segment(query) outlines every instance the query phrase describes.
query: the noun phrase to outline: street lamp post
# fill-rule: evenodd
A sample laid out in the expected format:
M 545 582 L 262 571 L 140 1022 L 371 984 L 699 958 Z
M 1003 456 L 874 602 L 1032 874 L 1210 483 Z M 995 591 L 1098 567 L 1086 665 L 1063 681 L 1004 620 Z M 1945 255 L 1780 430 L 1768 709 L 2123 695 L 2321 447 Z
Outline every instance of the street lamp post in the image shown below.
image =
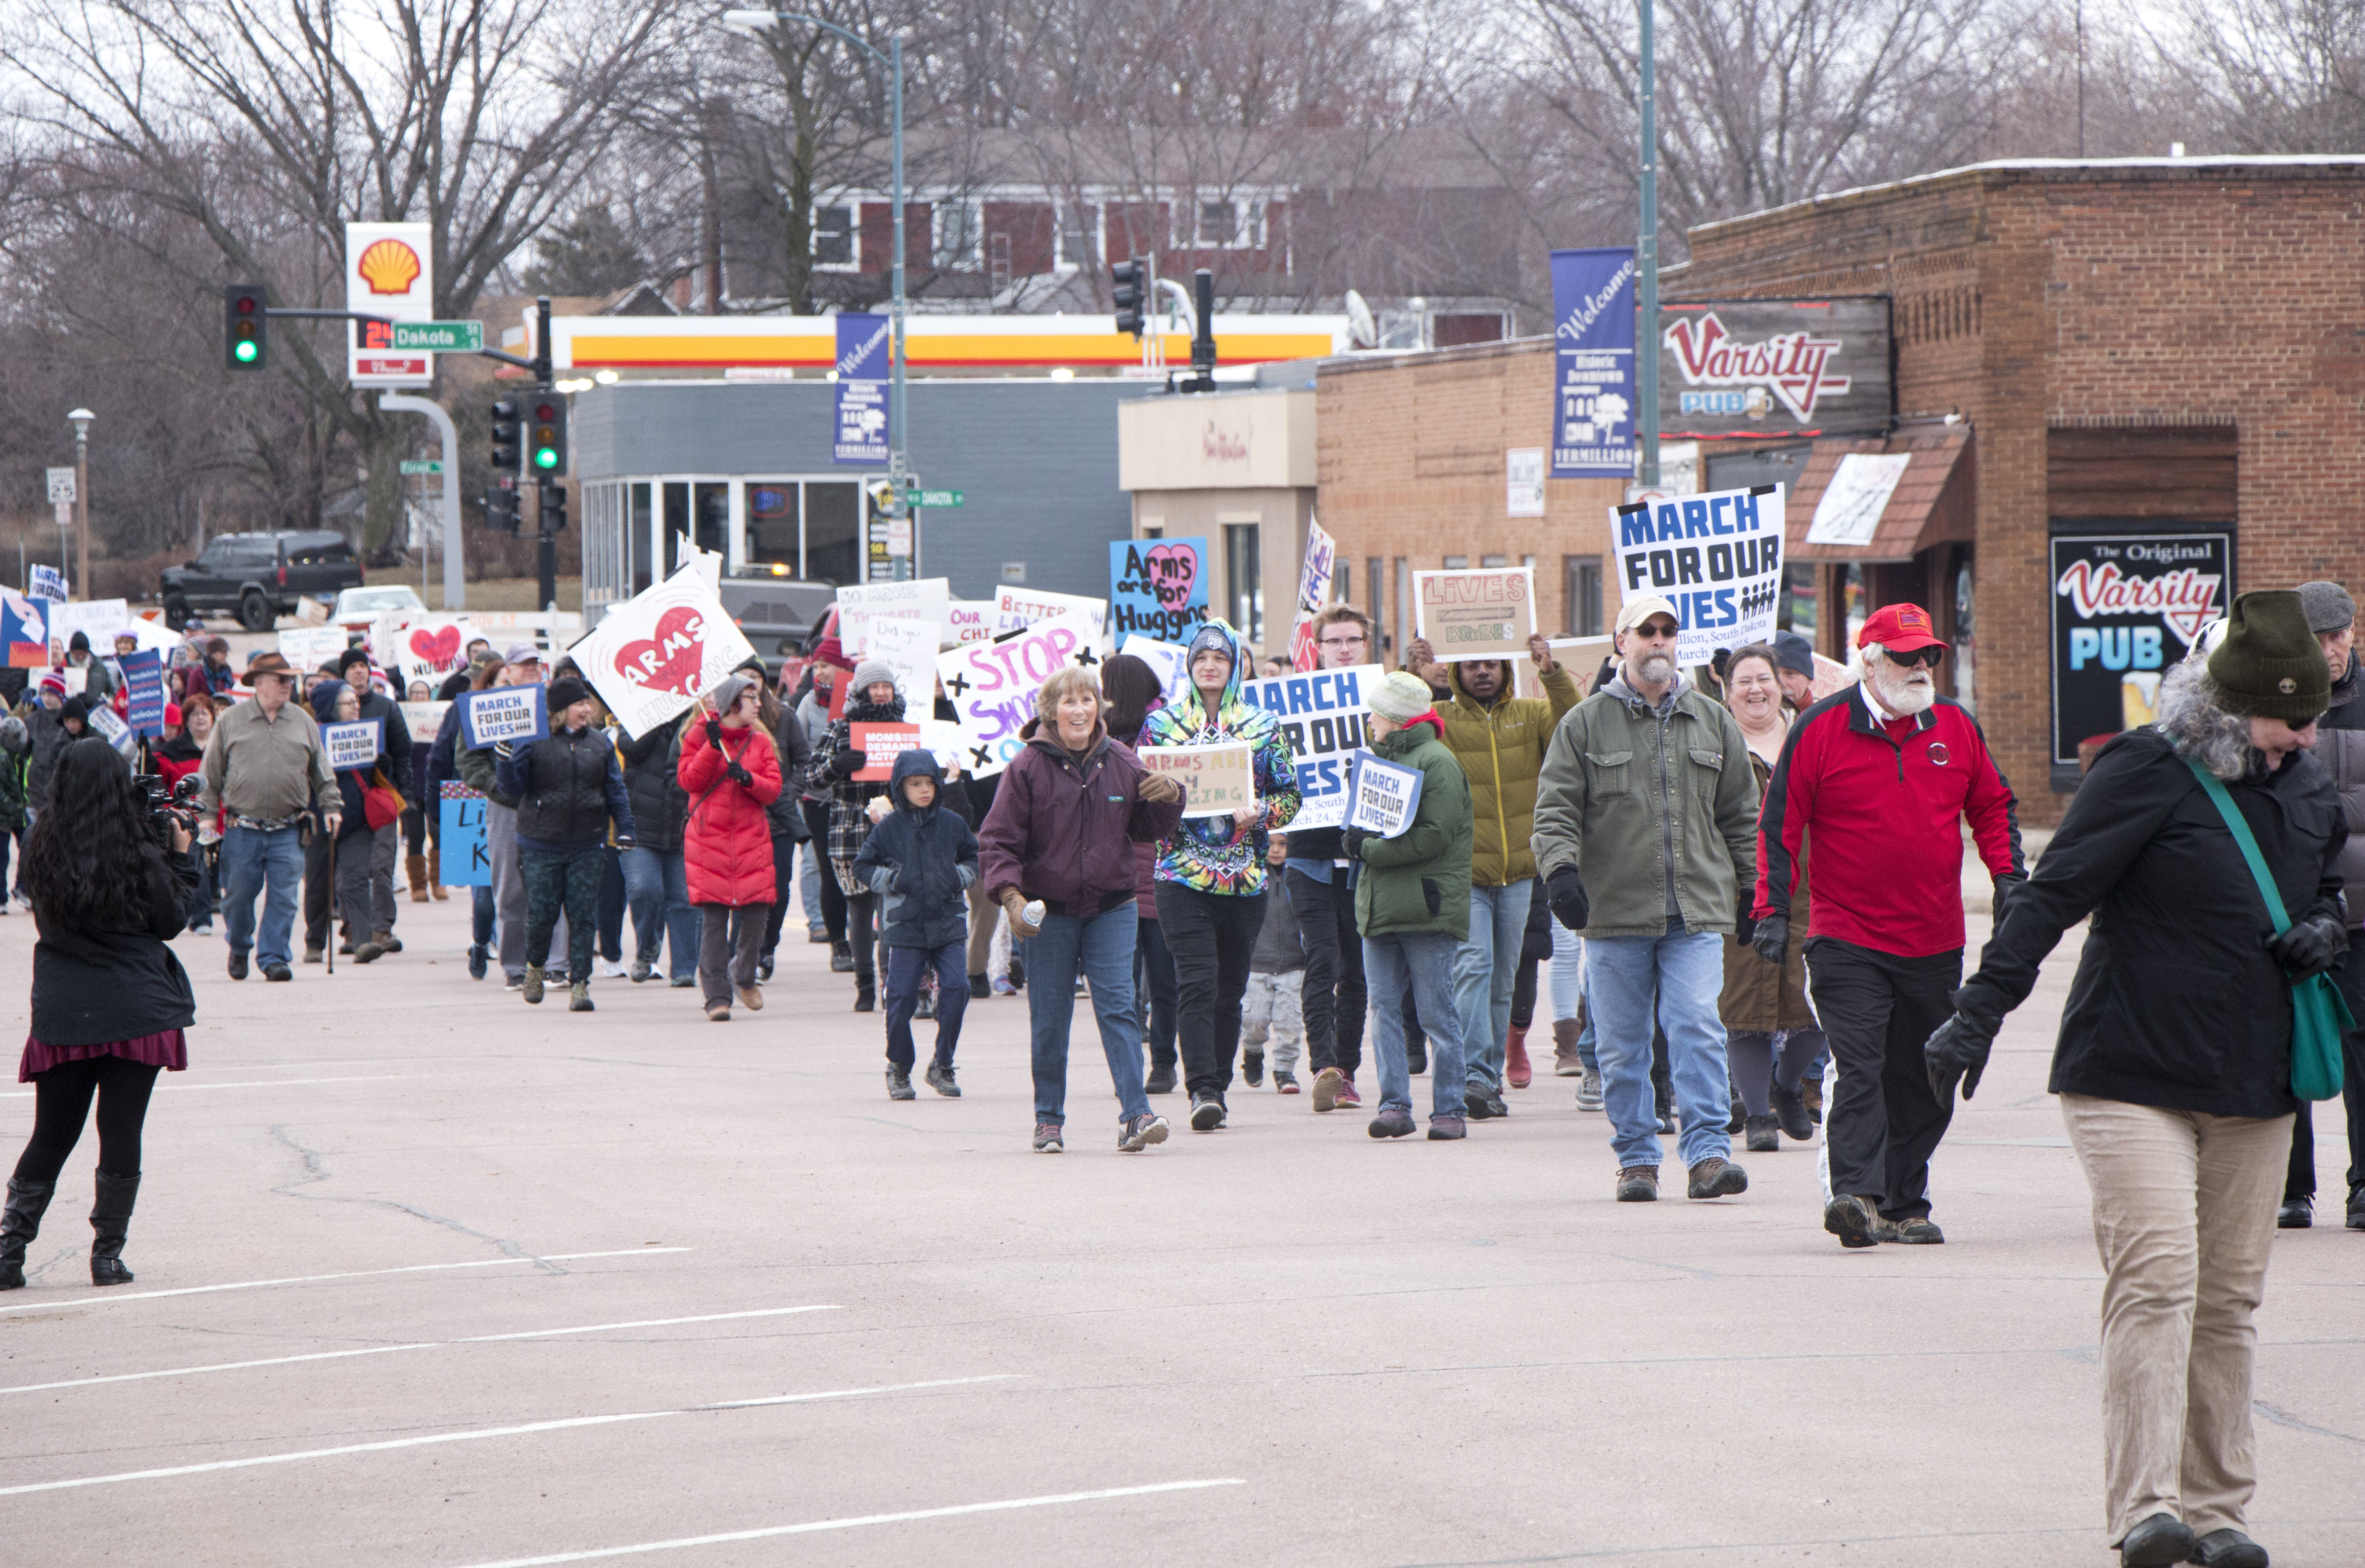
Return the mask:
M 73 589 L 84 599 L 91 598 L 89 558 L 90 522 L 87 437 L 95 414 L 85 408 L 78 408 L 66 416 L 75 428 L 76 502 L 78 523 L 76 577 Z
M 1640 152 L 1638 260 L 1637 386 L 1640 484 L 1647 487 L 1660 485 L 1658 237 L 1656 188 L 1658 152 L 1655 119 L 1654 0 L 1641 0 L 1639 79 Z
M 835 34 L 889 68 L 891 85 L 891 136 L 893 250 L 891 265 L 892 297 L 891 310 L 891 350 L 890 476 L 892 488 L 890 515 L 893 520 L 910 517 L 906 438 L 905 381 L 906 251 L 905 230 L 907 198 L 904 172 L 902 40 L 900 34 L 891 38 L 887 54 L 841 26 L 807 14 L 771 10 L 734 9 L 723 12 L 723 24 L 732 30 L 758 38 L 785 22 L 803 23 Z M 908 574 L 912 555 L 897 556 L 893 575 L 899 578 Z

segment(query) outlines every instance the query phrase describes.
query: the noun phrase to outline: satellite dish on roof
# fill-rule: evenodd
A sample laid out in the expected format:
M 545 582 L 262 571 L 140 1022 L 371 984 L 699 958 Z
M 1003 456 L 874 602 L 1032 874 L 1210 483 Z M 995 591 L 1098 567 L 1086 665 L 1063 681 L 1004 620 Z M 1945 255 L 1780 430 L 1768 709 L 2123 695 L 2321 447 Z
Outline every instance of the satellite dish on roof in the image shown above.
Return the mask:
M 1375 321 L 1370 308 L 1357 290 L 1351 288 L 1345 292 L 1344 304 L 1350 321 L 1351 342 L 1357 347 L 1368 349 L 1376 346 L 1378 334 Z

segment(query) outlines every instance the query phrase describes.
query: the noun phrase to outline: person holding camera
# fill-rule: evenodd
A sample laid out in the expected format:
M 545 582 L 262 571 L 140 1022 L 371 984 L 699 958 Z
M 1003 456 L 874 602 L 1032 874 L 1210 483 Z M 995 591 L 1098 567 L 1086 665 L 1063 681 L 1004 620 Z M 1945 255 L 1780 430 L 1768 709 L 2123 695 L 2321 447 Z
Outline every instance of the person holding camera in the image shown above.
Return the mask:
M 182 929 L 196 875 L 188 854 L 193 831 L 185 813 L 151 809 L 135 786 L 127 762 L 104 740 L 90 738 L 67 746 L 57 757 L 52 800 L 26 833 L 23 880 L 37 924 L 28 1034 L 18 1079 L 35 1085 L 35 1127 L 8 1182 L 5 1215 L 0 1215 L 0 1291 L 25 1285 L 23 1262 L 95 1099 L 99 1139 L 91 1265 L 92 1282 L 102 1287 L 133 1280 L 120 1257 L 140 1179 L 142 1124 L 156 1074 L 187 1067 L 185 1030 L 194 1020 L 193 988 L 167 942 Z

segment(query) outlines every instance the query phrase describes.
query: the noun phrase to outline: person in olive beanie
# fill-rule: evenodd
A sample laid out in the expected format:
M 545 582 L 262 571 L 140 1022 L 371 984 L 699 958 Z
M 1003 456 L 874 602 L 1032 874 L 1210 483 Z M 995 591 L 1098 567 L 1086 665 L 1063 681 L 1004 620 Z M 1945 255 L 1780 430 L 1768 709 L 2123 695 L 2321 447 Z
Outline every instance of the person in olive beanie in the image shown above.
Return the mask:
M 1941 1100 L 1975 1090 L 2003 1015 L 2030 994 L 2042 962 L 2069 926 L 2093 916 L 2061 1017 L 2049 1080 L 2091 1193 L 2095 1238 L 2104 1269 L 2101 1337 L 2106 1523 L 2124 1564 L 2266 1564 L 2269 1556 L 2241 1529 L 2257 1483 L 2251 1421 L 2255 1309 L 2262 1299 L 2292 1125 L 2292 982 L 2336 969 L 2348 954 L 2338 862 L 2348 834 L 2330 774 L 2309 752 L 2331 687 L 2326 660 L 2293 591 L 2241 595 L 2214 651 L 2184 661 L 2162 678 L 2156 723 L 2115 737 L 2101 749 L 2034 875 L 2003 909 L 1980 965 L 1924 1049 L 1931 1086 Z M 2221 801 L 2244 823 L 2292 923 L 2280 933 Z

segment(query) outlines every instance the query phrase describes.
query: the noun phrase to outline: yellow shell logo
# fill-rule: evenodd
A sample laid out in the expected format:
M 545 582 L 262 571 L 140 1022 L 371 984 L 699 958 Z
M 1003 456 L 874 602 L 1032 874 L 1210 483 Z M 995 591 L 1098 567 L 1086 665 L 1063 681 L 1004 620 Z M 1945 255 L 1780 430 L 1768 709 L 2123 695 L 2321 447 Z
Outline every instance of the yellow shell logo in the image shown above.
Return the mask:
M 382 238 L 365 249 L 355 268 L 374 295 L 407 295 L 422 270 L 417 254 L 409 245 L 391 238 Z

